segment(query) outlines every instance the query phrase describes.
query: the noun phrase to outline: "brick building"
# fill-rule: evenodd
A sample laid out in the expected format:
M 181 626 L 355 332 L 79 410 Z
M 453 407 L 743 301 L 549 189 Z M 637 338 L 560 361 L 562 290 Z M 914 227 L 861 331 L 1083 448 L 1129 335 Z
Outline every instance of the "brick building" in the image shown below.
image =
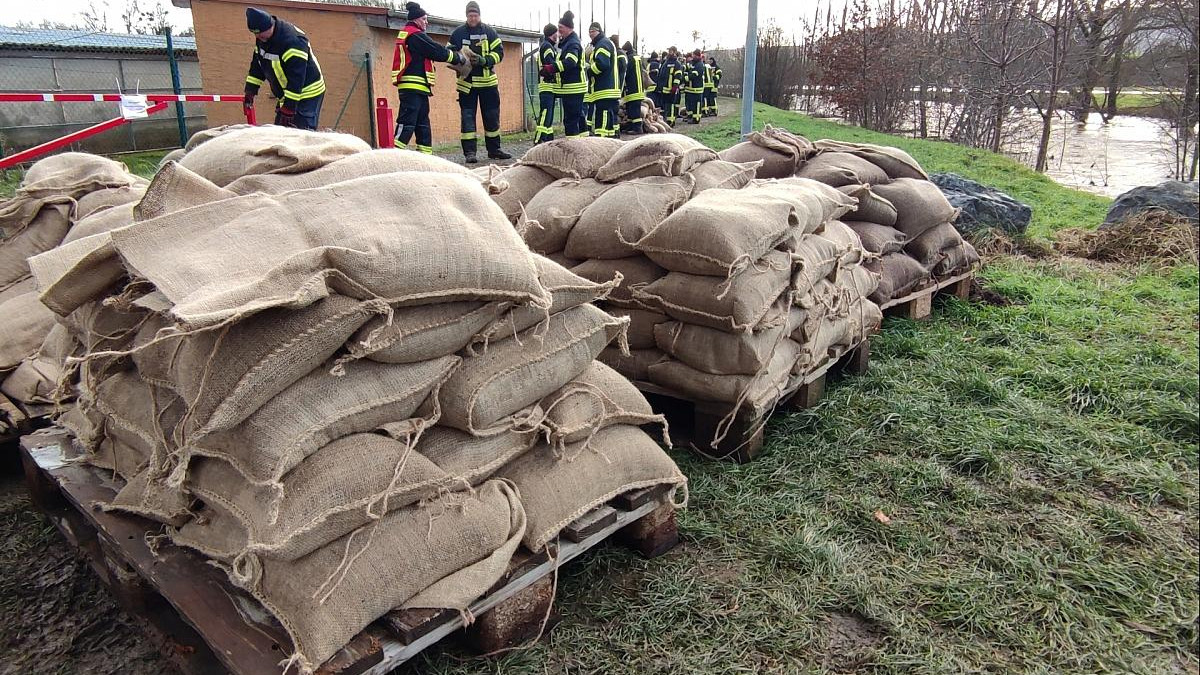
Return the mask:
M 280 0 L 172 0 L 173 5 L 191 9 L 204 92 L 228 93 L 242 91 L 254 39 L 246 28 L 245 8 L 252 5 L 298 26 L 307 34 L 320 63 L 327 88 L 320 121 L 320 128 L 335 128 L 372 142 L 374 123 L 374 98 L 387 96 L 394 115 L 398 107 L 398 97 L 390 76 L 396 33 L 406 23 L 405 12 L 378 7 Z M 497 69 L 500 81 L 502 106 L 501 129 L 505 132 L 520 131 L 527 126 L 522 48 L 541 37 L 536 32 L 495 27 L 504 44 L 505 57 Z M 431 103 L 431 120 L 435 143 L 454 143 L 459 137 L 459 112 L 453 72 L 444 65 L 437 66 L 438 80 Z M 464 21 L 430 16 L 428 32 L 435 41 L 444 44 L 453 30 Z M 210 126 L 244 121 L 240 109 L 230 106 L 211 106 L 207 116 Z M 268 96 L 269 88 L 264 86 L 256 102 L 259 121 L 273 120 L 274 101 Z M 369 54 L 369 68 L 362 67 Z

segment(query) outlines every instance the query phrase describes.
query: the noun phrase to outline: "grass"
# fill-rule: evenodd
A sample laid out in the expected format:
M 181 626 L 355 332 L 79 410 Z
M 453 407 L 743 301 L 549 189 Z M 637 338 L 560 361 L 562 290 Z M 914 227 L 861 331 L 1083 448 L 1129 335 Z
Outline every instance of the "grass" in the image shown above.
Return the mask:
M 896 673 L 1197 672 L 1200 635 L 1197 621 L 1200 531 L 1197 442 L 1200 431 L 1198 335 L 1200 272 L 1194 264 L 1159 267 L 1103 264 L 1072 258 L 1000 257 L 981 271 L 982 283 L 1011 303 L 999 306 L 948 300 L 926 324 L 890 318 L 874 342 L 871 372 L 833 385 L 818 408 L 773 416 L 763 456 L 744 466 L 709 462 L 678 449 L 672 453 L 691 481 L 691 502 L 681 518 L 682 548 L 649 562 L 613 545 L 561 570 L 558 591 L 564 621 L 545 641 L 485 665 L 459 650 L 431 650 L 402 672 L 605 673 L 855 672 Z M 895 138 L 761 107 L 756 118 L 807 135 L 903 146 L 931 171 L 950 170 L 999 187 L 1034 205 L 1036 233 L 1047 238 L 1067 226 L 1093 227 L 1103 219 L 1107 200 L 1060 187 L 1002 157 L 944 144 Z M 736 118 L 686 130 L 718 148 L 737 142 Z
M 1157 108 L 1163 104 L 1165 97 L 1163 93 L 1147 92 L 1138 93 L 1119 93 L 1117 97 L 1117 109 L 1119 114 L 1142 114 L 1151 109 Z M 1094 94 L 1095 105 L 1098 110 L 1103 108 L 1107 96 L 1100 94 Z

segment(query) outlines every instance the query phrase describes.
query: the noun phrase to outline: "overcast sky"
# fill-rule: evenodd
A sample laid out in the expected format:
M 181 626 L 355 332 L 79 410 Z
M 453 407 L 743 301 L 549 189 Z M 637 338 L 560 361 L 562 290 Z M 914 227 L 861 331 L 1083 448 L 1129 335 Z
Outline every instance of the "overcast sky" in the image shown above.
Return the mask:
M 745 38 L 747 11 L 745 3 L 704 0 L 641 0 L 639 4 L 639 37 L 649 51 L 672 45 L 689 49 L 694 46 L 717 47 L 741 46 Z M 555 21 L 570 4 L 576 16 L 576 28 L 585 33 L 590 20 L 601 20 L 609 34 L 618 33 L 626 40 L 632 36 L 634 0 L 573 0 L 569 3 L 538 0 L 480 0 L 484 21 L 498 25 L 538 30 L 549 21 Z M 44 19 L 66 22 L 77 21 L 79 14 L 88 8 L 90 0 L 43 0 L 39 2 L 5 0 L 0 22 L 10 25 L 19 21 L 39 22 Z M 829 0 L 760 0 L 758 12 L 760 26 L 770 18 L 791 31 L 797 27 L 801 16 L 811 17 L 819 2 L 823 8 Z M 421 5 L 432 15 L 452 18 L 461 16 L 465 0 L 428 0 Z M 95 0 L 99 7 L 106 7 L 111 28 L 117 30 L 126 0 Z M 169 0 L 161 0 L 175 26 L 180 29 L 191 25 L 190 10 L 172 7 Z M 152 5 L 155 0 L 140 0 L 143 6 Z M 699 40 L 692 40 L 693 31 L 699 31 Z M 397 0 L 396 5 L 403 7 L 403 0 Z

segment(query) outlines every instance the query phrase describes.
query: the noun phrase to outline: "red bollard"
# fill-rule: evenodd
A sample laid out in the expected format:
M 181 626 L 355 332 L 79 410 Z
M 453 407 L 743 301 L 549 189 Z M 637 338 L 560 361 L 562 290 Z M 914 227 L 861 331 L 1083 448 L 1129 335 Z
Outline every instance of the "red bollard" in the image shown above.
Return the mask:
M 252 107 L 244 108 L 244 111 L 246 118 L 247 123 L 251 125 L 257 125 L 256 118 L 256 110 Z
M 376 140 L 378 148 L 389 148 L 394 146 L 394 137 L 393 118 L 388 100 L 385 96 L 376 99 L 376 119 L 377 133 Z

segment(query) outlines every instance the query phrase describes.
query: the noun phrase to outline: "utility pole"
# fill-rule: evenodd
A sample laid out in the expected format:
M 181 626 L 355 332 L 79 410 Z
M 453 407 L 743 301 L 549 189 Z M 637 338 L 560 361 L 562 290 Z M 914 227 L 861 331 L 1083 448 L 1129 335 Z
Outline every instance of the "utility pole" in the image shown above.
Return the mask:
M 748 0 L 748 12 L 746 42 L 744 50 L 745 57 L 742 90 L 741 134 L 743 138 L 751 132 L 753 125 L 753 108 L 755 85 L 757 46 L 757 0 Z
M 638 18 L 639 0 L 633 0 L 633 26 L 632 31 L 633 45 L 635 46 L 635 50 L 640 50 L 641 48 L 638 38 Z

